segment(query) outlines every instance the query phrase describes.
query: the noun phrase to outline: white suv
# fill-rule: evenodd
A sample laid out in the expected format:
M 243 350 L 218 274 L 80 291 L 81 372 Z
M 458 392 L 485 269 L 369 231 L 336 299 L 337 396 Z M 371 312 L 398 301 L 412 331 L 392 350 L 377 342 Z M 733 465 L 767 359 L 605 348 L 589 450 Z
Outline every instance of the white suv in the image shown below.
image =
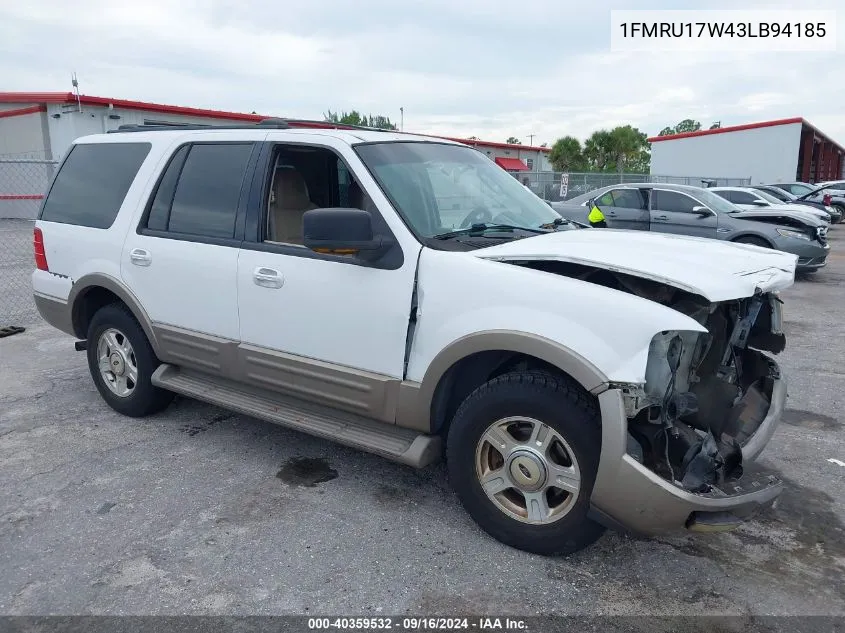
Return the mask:
M 56 174 L 35 227 L 34 298 L 45 321 L 78 338 L 101 397 L 122 415 L 143 416 L 164 409 L 176 392 L 422 468 L 445 454 L 452 485 L 471 516 L 494 537 L 517 548 L 544 554 L 574 552 L 595 540 L 606 526 L 649 535 L 673 530 L 728 530 L 779 495 L 783 482 L 768 476 L 740 479 L 742 462 L 754 459 L 769 441 L 783 409 L 787 388 L 776 364 L 764 351 L 778 353 L 785 347 L 778 290 L 793 284 L 796 257 L 786 253 L 698 238 L 574 227 L 476 149 L 438 139 L 373 130 L 277 121 L 266 125 L 175 129 L 137 127 L 76 140 Z

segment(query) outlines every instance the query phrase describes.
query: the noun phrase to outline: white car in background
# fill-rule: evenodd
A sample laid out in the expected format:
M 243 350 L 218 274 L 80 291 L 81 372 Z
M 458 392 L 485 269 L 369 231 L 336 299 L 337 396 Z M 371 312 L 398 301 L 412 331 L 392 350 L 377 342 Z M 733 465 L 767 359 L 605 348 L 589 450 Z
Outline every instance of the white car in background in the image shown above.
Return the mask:
M 781 210 L 810 215 L 831 224 L 831 214 L 823 210 L 806 205 L 785 203 L 765 191 L 751 187 L 710 187 L 709 190 L 739 207 L 748 210 Z

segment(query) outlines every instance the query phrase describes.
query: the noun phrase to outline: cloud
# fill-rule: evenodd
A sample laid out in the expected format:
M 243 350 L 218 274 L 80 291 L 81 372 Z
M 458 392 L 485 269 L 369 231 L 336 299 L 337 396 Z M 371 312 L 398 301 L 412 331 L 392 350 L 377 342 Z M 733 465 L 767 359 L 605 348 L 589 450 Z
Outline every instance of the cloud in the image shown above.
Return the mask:
M 628 123 L 650 134 L 686 118 L 727 125 L 802 115 L 845 145 L 845 120 L 838 114 L 845 97 L 842 75 L 844 53 L 743 54 L 729 53 L 610 53 L 610 9 L 673 9 L 675 2 L 596 1 L 573 10 L 554 0 L 537 0 L 525 5 L 502 0 L 374 0 L 364 3 L 347 0 L 290 0 L 279 4 L 256 0 L 147 0 L 142 7 L 103 0 L 0 3 L 0 70 L 4 90 L 52 91 L 69 89 L 70 72 L 76 71 L 86 94 L 295 117 L 321 117 L 326 110 L 357 109 L 398 119 L 400 106 L 405 108 L 405 128 L 414 131 L 502 140 L 511 135 L 541 143 L 569 134 L 583 139 L 597 129 Z M 706 9 L 733 8 L 732 1 L 696 2 Z M 789 5 L 753 1 L 743 8 Z M 815 3 L 812 8 L 836 8 L 836 0 Z M 845 27 L 839 35 L 839 51 L 845 51 Z

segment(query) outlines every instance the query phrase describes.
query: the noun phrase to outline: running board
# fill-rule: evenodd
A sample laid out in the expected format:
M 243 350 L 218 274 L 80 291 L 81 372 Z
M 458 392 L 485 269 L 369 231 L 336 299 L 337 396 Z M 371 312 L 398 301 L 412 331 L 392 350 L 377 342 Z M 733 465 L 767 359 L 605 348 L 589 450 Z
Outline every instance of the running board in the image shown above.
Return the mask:
M 393 461 L 419 468 L 429 465 L 441 458 L 441 438 L 340 411 L 256 389 L 218 377 L 189 372 L 168 364 L 161 364 L 153 374 L 151 382 L 155 386 L 228 409 L 382 456 Z

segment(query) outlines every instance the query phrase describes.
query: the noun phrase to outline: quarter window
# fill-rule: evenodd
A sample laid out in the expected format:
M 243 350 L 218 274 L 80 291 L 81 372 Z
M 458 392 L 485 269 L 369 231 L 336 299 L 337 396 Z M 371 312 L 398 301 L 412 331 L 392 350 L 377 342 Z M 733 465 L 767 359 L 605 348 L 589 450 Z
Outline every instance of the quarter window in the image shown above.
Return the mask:
M 150 143 L 99 143 L 95 144 L 78 144 L 73 147 L 60 170 L 45 202 L 40 218 L 46 221 L 104 229 L 109 228 L 114 221 L 127 193 L 151 147 Z
M 737 204 L 754 204 L 759 198 L 747 192 L 737 191 L 732 192 L 731 201 Z

